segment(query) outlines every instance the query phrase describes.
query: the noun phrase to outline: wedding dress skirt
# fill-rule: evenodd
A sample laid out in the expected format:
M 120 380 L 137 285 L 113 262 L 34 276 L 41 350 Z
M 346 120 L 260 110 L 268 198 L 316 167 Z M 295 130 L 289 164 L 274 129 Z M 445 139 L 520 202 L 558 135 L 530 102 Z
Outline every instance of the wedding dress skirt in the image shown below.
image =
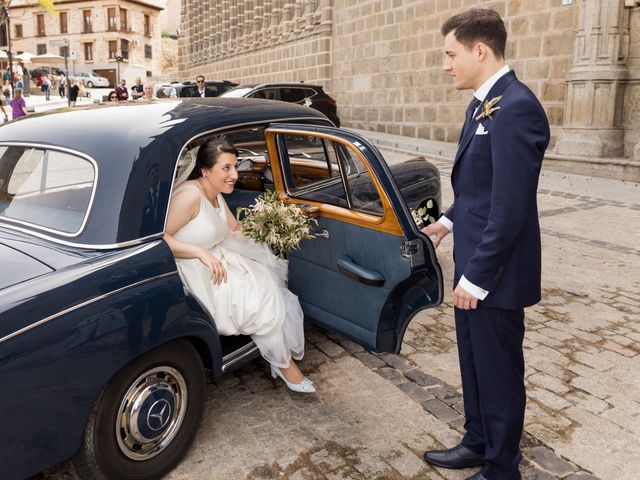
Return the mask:
M 208 269 L 199 259 L 176 259 L 178 270 L 184 284 L 189 290 L 210 312 L 220 335 L 250 335 L 265 359 L 277 367 L 288 368 L 291 357 L 300 360 L 304 354 L 303 314 L 297 297 L 286 288 L 287 268 L 286 262 L 273 255 L 266 245 L 256 243 L 239 232 L 230 231 L 227 221 L 227 212 L 222 194 L 217 197 L 219 208 L 215 208 L 195 185 L 187 184 L 176 190 L 175 194 L 185 188 L 195 188 L 200 194 L 200 210 L 197 216 L 184 226 L 173 236 L 176 240 L 197 245 L 207 250 L 222 263 L 227 273 L 227 281 L 220 284 L 213 283 Z

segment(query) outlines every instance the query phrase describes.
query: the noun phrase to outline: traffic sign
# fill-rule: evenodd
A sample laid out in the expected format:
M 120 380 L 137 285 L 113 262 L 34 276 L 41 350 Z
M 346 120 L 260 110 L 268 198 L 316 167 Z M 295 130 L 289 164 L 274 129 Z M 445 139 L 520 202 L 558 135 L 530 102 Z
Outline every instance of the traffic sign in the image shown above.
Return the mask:
M 69 59 L 73 60 L 71 61 L 76 61 L 77 59 L 77 51 L 71 51 L 69 54 Z
M 69 40 L 67 39 L 58 39 L 54 40 L 51 40 L 49 43 L 50 46 L 54 47 L 59 46 L 57 47 L 64 46 L 68 46 L 69 44 Z

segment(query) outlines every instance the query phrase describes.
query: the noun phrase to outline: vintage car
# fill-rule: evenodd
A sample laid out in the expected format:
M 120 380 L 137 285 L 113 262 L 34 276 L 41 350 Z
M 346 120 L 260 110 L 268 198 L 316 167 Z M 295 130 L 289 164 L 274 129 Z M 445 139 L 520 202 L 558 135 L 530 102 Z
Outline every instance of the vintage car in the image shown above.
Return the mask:
M 250 337 L 219 337 L 214 319 L 184 287 L 163 234 L 172 187 L 191 167 L 195 150 L 206 139 L 225 136 L 241 150 L 237 188 L 227 199 L 231 206 L 249 205 L 264 189 L 277 189 L 284 201 L 296 203 L 317 218 L 316 236 L 289 256 L 289 288 L 298 295 L 308 320 L 347 337 L 376 352 L 399 352 L 407 325 L 418 311 L 440 304 L 443 294 L 442 275 L 430 240 L 418 230 L 409 210 L 432 201 L 435 217 L 440 206 L 440 182 L 437 169 L 423 159 L 389 167 L 375 146 L 362 136 L 334 127 L 319 112 L 302 106 L 265 100 L 211 98 L 96 105 L 27 117 L 0 127 L 0 461 L 0 479 L 22 479 L 71 457 L 82 479 L 158 479 L 180 461 L 194 438 L 204 407 L 206 374 L 217 377 L 259 356 Z

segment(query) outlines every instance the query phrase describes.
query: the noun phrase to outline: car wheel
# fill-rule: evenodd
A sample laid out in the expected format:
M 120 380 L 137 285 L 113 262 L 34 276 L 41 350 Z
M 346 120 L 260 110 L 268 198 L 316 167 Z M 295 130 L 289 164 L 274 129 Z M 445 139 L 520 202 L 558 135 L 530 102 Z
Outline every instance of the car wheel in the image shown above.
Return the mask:
M 94 88 L 94 85 L 92 81 L 88 81 L 86 87 L 89 88 Z
M 132 362 L 119 372 L 106 386 L 95 404 L 86 427 L 83 446 L 73 460 L 80 478 L 103 480 L 149 480 L 161 478 L 178 463 L 190 447 L 201 420 L 206 392 L 204 370 L 198 353 L 188 341 L 180 340 L 153 350 Z

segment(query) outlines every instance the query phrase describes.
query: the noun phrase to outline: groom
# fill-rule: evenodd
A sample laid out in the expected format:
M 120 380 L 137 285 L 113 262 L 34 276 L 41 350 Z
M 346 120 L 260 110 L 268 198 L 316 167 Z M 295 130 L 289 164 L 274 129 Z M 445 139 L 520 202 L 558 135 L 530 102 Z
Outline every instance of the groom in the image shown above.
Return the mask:
M 453 299 L 465 413 L 465 433 L 459 445 L 447 450 L 425 452 L 425 460 L 437 466 L 454 469 L 483 466 L 482 470 L 468 479 L 515 480 L 521 478 L 518 465 L 521 459 L 519 444 L 522 435 L 525 409 L 524 364 L 522 344 L 524 335 L 524 308 L 539 302 L 541 294 L 541 249 L 536 194 L 541 163 L 549 141 L 549 126 L 544 110 L 534 95 L 506 65 L 504 55 L 507 35 L 503 21 L 495 10 L 471 9 L 447 20 L 441 28 L 445 48 L 444 71 L 451 76 L 456 90 L 473 90 L 473 99 L 467 110 L 451 176 L 455 201 L 437 223 L 428 226 L 422 231 L 433 237 L 435 247 L 453 230 L 455 271 Z

